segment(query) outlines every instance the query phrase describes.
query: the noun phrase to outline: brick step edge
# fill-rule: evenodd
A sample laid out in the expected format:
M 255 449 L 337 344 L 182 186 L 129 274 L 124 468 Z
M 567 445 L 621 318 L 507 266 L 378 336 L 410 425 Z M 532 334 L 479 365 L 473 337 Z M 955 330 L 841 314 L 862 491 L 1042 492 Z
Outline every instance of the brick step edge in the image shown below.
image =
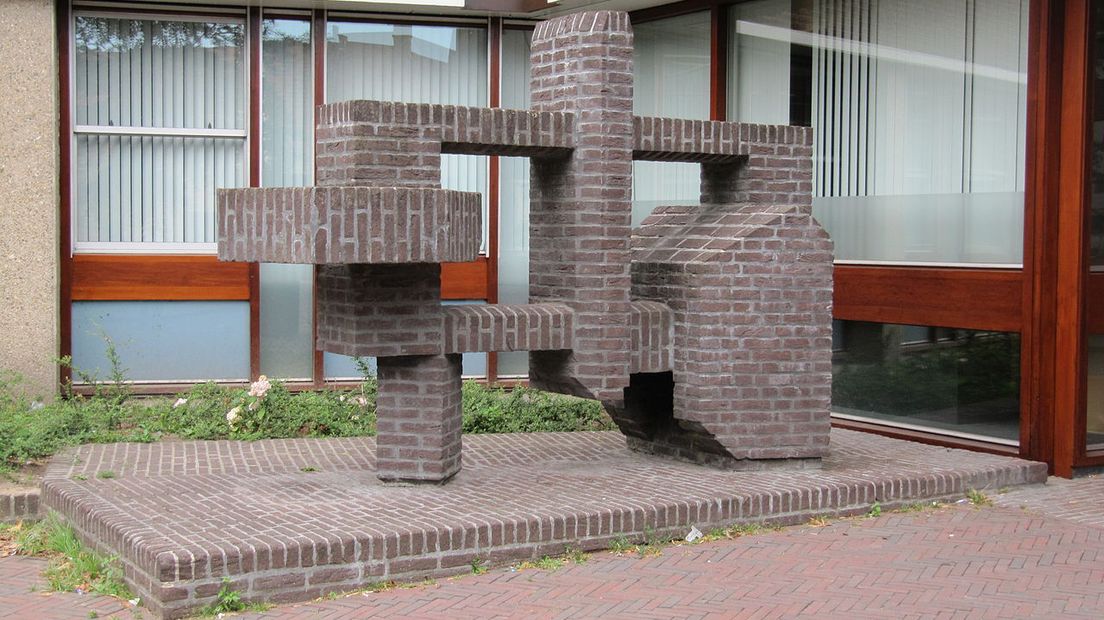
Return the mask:
M 802 524 L 817 516 L 836 518 L 867 514 L 876 503 L 887 511 L 917 502 L 957 500 L 973 489 L 993 494 L 1002 488 L 1045 483 L 1047 476 L 1046 464 L 1016 460 L 1004 465 L 965 471 L 949 471 L 917 476 L 892 476 L 791 489 L 784 493 L 757 493 L 749 496 L 645 506 L 627 506 L 603 514 L 601 519 L 611 525 L 598 535 L 571 534 L 592 515 L 544 515 L 551 536 L 521 544 L 491 544 L 443 553 L 403 555 L 380 560 L 275 569 L 226 575 L 246 602 L 291 603 L 312 600 L 333 593 L 351 592 L 384 581 L 408 582 L 454 576 L 471 572 L 472 562 L 477 558 L 490 568 L 561 554 L 568 550 L 597 551 L 607 549 L 619 538 L 637 541 L 649 537 L 683 537 L 693 524 L 704 532 L 714 528 L 753 523 L 782 526 Z M 83 540 L 99 551 L 120 556 L 127 584 L 142 597 L 143 603 L 157 618 L 185 618 L 215 601 L 222 576 L 162 583 L 120 549 L 110 549 L 72 518 L 68 519 Z M 471 524 L 477 537 L 488 526 Z M 727 510 L 719 510 L 718 499 L 731 507 Z
M 40 492 L 36 489 L 16 492 L 0 493 L 0 523 L 16 523 L 22 521 L 36 521 L 42 517 L 40 510 Z

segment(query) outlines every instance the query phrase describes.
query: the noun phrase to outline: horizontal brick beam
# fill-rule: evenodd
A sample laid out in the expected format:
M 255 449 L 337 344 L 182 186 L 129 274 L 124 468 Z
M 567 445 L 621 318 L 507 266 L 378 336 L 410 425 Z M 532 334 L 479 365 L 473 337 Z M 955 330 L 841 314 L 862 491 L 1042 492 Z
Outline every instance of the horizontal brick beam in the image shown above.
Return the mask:
M 318 264 L 386 264 L 461 262 L 476 260 L 483 232 L 479 193 L 428 188 L 363 187 L 329 187 L 325 188 L 251 188 L 218 190 L 219 259 L 230 261 Z
M 528 110 L 496 109 L 449 105 L 372 101 L 349 101 L 320 106 L 317 118 L 319 129 L 341 125 L 402 126 L 415 126 L 423 128 L 420 138 L 441 142 L 441 153 L 514 156 L 545 158 L 565 157 L 574 147 L 574 115 L 569 112 L 540 112 Z
M 573 330 L 573 311 L 568 305 L 548 303 L 544 304 L 490 305 L 473 305 L 449 306 L 445 308 L 445 350 L 449 353 L 507 351 L 563 350 L 572 348 Z
M 644 117 L 634 117 L 633 158 L 637 160 L 701 163 L 737 163 L 751 152 L 749 144 L 802 145 L 808 144 L 809 128 L 774 125 L 762 125 L 733 122 Z

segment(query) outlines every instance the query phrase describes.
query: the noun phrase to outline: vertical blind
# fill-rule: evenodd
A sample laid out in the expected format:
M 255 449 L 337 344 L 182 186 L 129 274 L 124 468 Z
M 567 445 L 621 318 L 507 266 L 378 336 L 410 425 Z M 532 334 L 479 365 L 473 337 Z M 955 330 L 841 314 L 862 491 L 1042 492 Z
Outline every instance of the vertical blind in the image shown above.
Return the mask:
M 78 250 L 91 244 L 143 243 L 208 244 L 215 241 L 214 188 L 239 186 L 244 182 L 248 89 L 246 83 L 245 32 L 241 22 L 138 20 L 78 14 L 75 18 L 74 91 L 74 143 L 73 216 Z
M 329 102 L 359 99 L 480 106 L 488 104 L 487 37 L 483 28 L 407 25 L 335 21 L 328 24 L 326 95 Z M 486 156 L 443 155 L 442 160 L 442 186 L 449 189 L 483 193 L 484 235 L 482 250 L 486 252 L 488 168 Z
M 815 212 L 837 240 L 837 258 L 894 261 L 1015 264 L 1021 262 L 1026 110 L 1027 0 L 935 0 L 919 3 L 897 0 L 823 0 L 816 3 L 813 18 L 816 47 L 813 54 L 813 122 L 816 129 Z

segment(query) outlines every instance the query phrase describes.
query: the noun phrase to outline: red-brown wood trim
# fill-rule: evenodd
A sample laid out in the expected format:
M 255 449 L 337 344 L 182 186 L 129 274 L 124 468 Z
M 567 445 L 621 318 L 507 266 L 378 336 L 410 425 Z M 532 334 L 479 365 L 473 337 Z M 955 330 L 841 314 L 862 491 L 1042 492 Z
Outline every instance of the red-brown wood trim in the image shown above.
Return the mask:
M 221 262 L 213 255 L 116 255 L 78 254 L 72 258 L 72 276 L 71 299 L 77 301 L 108 300 L 114 301 L 139 300 L 193 300 L 246 301 L 250 299 L 249 264 Z
M 1084 309 L 1087 265 L 1086 219 L 1088 196 L 1090 134 L 1089 91 L 1090 67 L 1088 61 L 1089 35 L 1090 29 L 1088 0 L 1065 0 L 1063 44 L 1060 144 L 1057 196 L 1057 305 L 1055 329 L 1056 362 L 1054 408 L 1054 468 L 1057 476 L 1072 477 L 1074 464 L 1085 451 L 1086 358 Z
M 249 113 L 249 187 L 260 187 L 262 176 L 262 160 L 261 153 L 262 127 L 261 99 L 262 93 L 262 46 L 263 28 L 261 7 L 249 7 L 247 28 L 248 32 L 250 66 Z M 260 374 L 261 324 L 260 280 L 258 263 L 250 263 L 249 268 L 249 298 L 250 314 L 249 329 L 250 351 L 250 375 L 255 381 Z
M 354 12 L 338 11 L 330 11 L 330 13 L 338 13 L 338 15 L 328 15 L 328 21 L 347 23 L 367 23 L 406 26 L 429 26 L 463 28 L 486 29 L 486 23 L 478 22 L 479 16 L 461 15 L 453 16 L 425 15 L 426 19 L 410 19 L 409 16 L 375 13 L 364 15 L 360 15 Z
M 1024 272 L 1023 302 L 1024 324 L 1021 341 L 1021 456 L 1048 463 L 1054 472 L 1055 316 L 1057 301 L 1056 286 L 1057 276 L 1055 259 L 1057 242 L 1056 193 L 1059 156 L 1059 130 L 1061 121 L 1062 3 L 1050 0 L 1032 0 L 1030 4 L 1029 29 L 1025 175 Z
M 443 300 L 486 300 L 488 297 L 486 272 L 489 267 L 489 260 L 485 257 L 480 257 L 475 261 L 460 263 L 443 263 L 441 270 L 441 295 Z
M 312 13 L 311 36 L 312 40 L 313 66 L 312 80 L 313 84 L 313 102 L 315 109 L 325 102 L 326 33 L 327 13 L 324 9 L 316 9 Z M 324 352 L 316 347 L 318 336 L 318 267 L 315 267 L 312 276 L 312 332 L 311 345 L 313 353 L 313 385 L 317 388 L 322 387 L 325 377 Z M 316 161 L 316 145 L 312 139 L 312 161 Z M 317 166 L 313 174 L 317 179 Z
M 641 9 L 629 12 L 631 23 L 637 24 L 709 10 L 719 4 L 718 0 L 683 0 L 679 2 Z
M 1022 328 L 1020 300 L 1022 277 L 1020 270 L 836 265 L 834 273 L 835 280 L 833 314 L 836 319 L 915 325 L 922 325 L 1016 332 Z
M 718 4 L 711 7 L 710 66 L 710 119 L 716 121 L 724 121 L 727 117 L 727 88 L 728 32 L 728 5 Z
M 500 162 L 498 156 L 490 156 L 488 163 L 488 234 L 487 253 L 488 257 L 486 302 L 491 303 L 498 303 L 499 237 L 500 183 Z M 493 108 L 501 107 L 501 62 L 503 22 L 502 17 L 491 17 L 488 22 L 489 70 L 489 105 Z M 487 380 L 493 385 L 497 379 L 497 354 L 492 352 L 487 355 Z
M 59 52 L 58 79 L 58 96 L 59 118 L 58 137 L 59 145 L 59 175 L 58 232 L 59 280 L 58 353 L 61 358 L 72 354 L 72 297 L 73 275 L 71 219 L 72 199 L 72 157 L 70 72 L 72 41 L 71 31 L 72 15 L 68 0 L 57 0 L 56 13 L 57 44 Z M 66 386 L 71 380 L 71 369 L 65 365 L 59 365 L 58 386 Z
M 1020 451 L 1017 447 L 945 435 L 895 427 L 878 423 L 832 418 L 832 428 L 838 428 L 868 432 L 892 438 L 911 441 L 938 446 L 956 448 L 965 448 L 975 451 L 1007 456 L 1017 456 Z

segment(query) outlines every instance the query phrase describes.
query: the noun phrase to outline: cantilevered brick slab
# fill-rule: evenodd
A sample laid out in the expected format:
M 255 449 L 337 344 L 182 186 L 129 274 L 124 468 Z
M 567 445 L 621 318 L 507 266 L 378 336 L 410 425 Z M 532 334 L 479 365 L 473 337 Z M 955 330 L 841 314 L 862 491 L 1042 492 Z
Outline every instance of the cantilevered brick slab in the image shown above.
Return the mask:
M 573 310 L 565 304 L 497 304 L 493 305 L 460 305 L 445 307 L 445 349 L 451 353 L 474 352 L 564 350 L 572 349 L 573 325 Z
M 220 234 L 219 255 L 221 260 L 281 263 L 319 264 L 391 264 L 459 262 L 475 260 L 482 240 L 481 197 L 478 193 L 429 188 L 375 187 L 327 187 L 323 188 L 252 188 L 219 191 Z

